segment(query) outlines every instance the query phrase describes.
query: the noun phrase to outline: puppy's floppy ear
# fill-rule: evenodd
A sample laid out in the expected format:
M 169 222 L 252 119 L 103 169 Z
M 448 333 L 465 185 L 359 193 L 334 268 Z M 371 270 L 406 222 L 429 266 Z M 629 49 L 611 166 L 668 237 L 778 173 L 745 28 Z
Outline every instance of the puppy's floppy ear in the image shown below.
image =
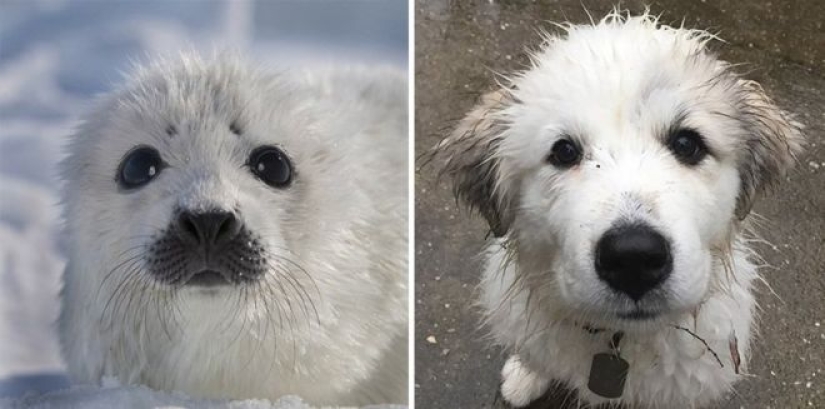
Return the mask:
M 736 207 L 736 216 L 742 221 L 750 212 L 755 197 L 769 187 L 779 182 L 795 162 L 795 156 L 801 149 L 804 139 L 800 127 L 767 96 L 760 84 L 754 81 L 739 80 L 739 85 L 743 87 L 743 96 L 741 100 L 744 126 L 746 133 L 745 149 L 739 159 L 739 169 L 741 185 Z
M 456 199 L 465 201 L 471 208 L 477 209 L 486 219 L 495 237 L 502 237 L 509 228 L 513 217 L 509 198 L 497 186 L 499 171 L 499 160 L 497 152 L 505 126 L 499 113 L 513 102 L 508 90 L 502 89 L 483 95 L 479 103 L 469 112 L 452 133 L 433 149 L 435 156 L 445 157 L 446 162 L 440 174 L 451 176 Z

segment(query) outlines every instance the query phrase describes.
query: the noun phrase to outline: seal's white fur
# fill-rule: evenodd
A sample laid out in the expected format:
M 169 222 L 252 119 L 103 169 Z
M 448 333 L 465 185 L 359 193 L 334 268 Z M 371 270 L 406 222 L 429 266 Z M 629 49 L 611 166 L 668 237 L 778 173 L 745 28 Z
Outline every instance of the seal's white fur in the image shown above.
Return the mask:
M 643 407 L 702 407 L 726 394 L 746 370 L 755 306 L 751 285 L 759 276 L 742 229 L 755 195 L 783 176 L 803 138 L 795 125 L 768 99 L 757 84 L 743 80 L 705 48 L 712 36 L 706 32 L 661 26 L 653 16 L 624 17 L 615 12 L 594 25 L 565 25 L 566 36 L 548 36 L 542 48 L 532 55 L 532 67 L 511 77 L 499 90 L 485 95 L 480 103 L 434 151 L 446 158 L 445 173 L 453 178 L 457 195 L 482 212 L 498 237 L 488 248 L 480 300 L 495 341 L 513 353 L 503 370 L 502 395 L 515 406 L 526 405 L 546 391 L 553 381 L 568 385 L 586 403 L 620 403 Z M 610 226 L 620 220 L 650 224 L 671 240 L 674 270 L 656 297 L 645 297 L 636 305 L 625 296 L 612 291 L 596 274 L 593 255 L 596 242 Z M 609 351 L 609 340 L 616 331 L 624 331 L 620 355 L 631 364 L 622 398 L 610 400 L 594 395 L 586 386 L 594 354 Z M 682 165 L 666 147 L 666 138 L 673 128 L 688 127 L 702 134 L 711 152 L 697 167 Z M 562 137 L 573 138 L 583 146 L 583 160 L 571 169 L 558 169 L 545 161 L 554 143 Z M 658 314 L 654 319 L 634 321 L 617 316 L 638 307 Z
M 64 355 L 73 379 L 94 384 L 107 375 L 159 389 L 182 391 L 197 397 L 246 398 L 274 398 L 293 393 L 316 405 L 354 405 L 407 401 L 407 250 L 406 75 L 390 70 L 360 68 L 269 73 L 225 54 L 206 60 L 191 54 L 141 67 L 125 86 L 104 99 L 73 135 L 63 168 L 66 180 L 64 193 L 69 262 L 65 272 L 60 332 Z M 155 233 L 169 223 L 174 206 L 236 208 L 244 224 L 262 237 L 274 266 L 260 286 L 175 290 L 145 275 L 142 253 Z M 151 183 L 135 191 L 120 192 L 115 177 L 121 158 L 136 145 L 154 146 L 169 165 Z M 297 172 L 290 188 L 276 191 L 255 178 L 245 164 L 251 150 L 261 145 L 277 145 L 289 154 Z M 229 131 L 232 122 L 243 130 L 240 136 Z

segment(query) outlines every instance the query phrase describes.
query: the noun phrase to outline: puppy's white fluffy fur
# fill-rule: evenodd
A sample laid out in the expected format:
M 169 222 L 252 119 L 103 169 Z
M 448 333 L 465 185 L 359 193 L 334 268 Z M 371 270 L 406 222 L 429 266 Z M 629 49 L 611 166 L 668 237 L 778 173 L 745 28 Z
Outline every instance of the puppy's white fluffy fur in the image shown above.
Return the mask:
M 124 86 L 103 99 L 71 138 L 68 157 L 63 164 L 65 212 L 69 262 L 64 275 L 63 306 L 59 324 L 63 350 L 70 374 L 78 382 L 97 383 L 106 375 L 159 389 L 182 391 L 196 397 L 235 398 L 274 398 L 295 393 L 314 405 L 357 405 L 407 401 L 407 99 L 405 74 L 388 69 L 351 68 L 314 71 L 287 69 L 273 74 L 225 53 L 206 59 L 190 53 L 178 58 L 160 60 L 137 70 Z M 271 268 L 257 284 L 204 289 L 165 285 L 145 272 L 145 252 L 157 233 L 172 221 L 174 207 L 234 209 L 244 225 L 261 237 Z M 138 145 L 153 146 L 168 165 L 147 185 L 133 191 L 122 192 L 115 179 L 123 155 Z M 254 176 L 247 163 L 251 151 L 261 145 L 276 145 L 289 154 L 296 174 L 289 189 L 273 189 Z
M 532 66 L 510 77 L 499 89 L 484 96 L 479 104 L 433 152 L 445 158 L 444 173 L 452 177 L 457 195 L 485 216 L 497 238 L 488 246 L 480 298 L 493 339 L 512 353 L 503 370 L 502 394 L 512 405 L 523 406 L 540 396 L 554 382 L 566 384 L 587 404 L 618 403 L 641 407 L 702 407 L 725 395 L 745 372 L 754 324 L 753 281 L 759 277 L 743 228 L 755 196 L 784 176 L 803 140 L 798 128 L 754 83 L 742 79 L 705 47 L 713 36 L 703 31 L 663 26 L 650 14 L 633 17 L 613 13 L 594 25 L 564 25 L 565 36 L 548 35 L 540 50 L 531 55 Z M 594 264 L 595 245 L 606 230 L 620 221 L 649 224 L 670 239 L 674 270 L 653 296 L 634 302 L 599 279 Z M 621 355 L 630 365 L 622 397 L 608 400 L 588 390 L 588 378 L 594 354 L 610 351 L 609 339 L 620 330 L 625 334 L 620 344 Z M 696 166 L 683 165 L 667 147 L 668 136 L 679 128 L 696 130 L 704 139 L 710 153 Z M 582 161 L 567 170 L 546 161 L 553 145 L 561 138 L 573 139 L 582 147 Z M 652 316 L 647 319 L 622 318 L 640 309 Z

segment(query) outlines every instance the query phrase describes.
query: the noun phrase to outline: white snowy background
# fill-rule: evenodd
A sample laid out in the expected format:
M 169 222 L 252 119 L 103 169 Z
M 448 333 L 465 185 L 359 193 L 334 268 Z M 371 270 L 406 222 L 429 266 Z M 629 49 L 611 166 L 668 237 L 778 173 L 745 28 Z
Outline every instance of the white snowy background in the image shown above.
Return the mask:
M 93 97 L 118 83 L 133 61 L 192 48 L 205 52 L 228 48 L 241 50 L 255 61 L 297 64 L 323 64 L 334 62 L 376 63 L 407 67 L 407 4 L 406 0 L 290 1 L 237 1 L 151 0 L 112 1 L 100 0 L 0 0 L 0 407 L 12 404 L 12 398 L 52 391 L 68 387 L 58 347 L 54 323 L 58 313 L 59 277 L 65 262 L 60 239 L 59 179 L 54 166 L 61 159 L 63 142 L 76 123 L 78 115 L 89 107 Z M 105 398 L 128 392 L 118 387 L 101 394 L 86 389 L 79 395 L 65 392 L 52 393 L 47 400 L 28 400 L 29 404 L 47 405 L 66 398 L 81 399 L 84 393 L 102 400 L 101 407 L 107 407 Z M 185 398 L 140 392 L 148 396 L 141 407 L 157 403 L 186 405 Z

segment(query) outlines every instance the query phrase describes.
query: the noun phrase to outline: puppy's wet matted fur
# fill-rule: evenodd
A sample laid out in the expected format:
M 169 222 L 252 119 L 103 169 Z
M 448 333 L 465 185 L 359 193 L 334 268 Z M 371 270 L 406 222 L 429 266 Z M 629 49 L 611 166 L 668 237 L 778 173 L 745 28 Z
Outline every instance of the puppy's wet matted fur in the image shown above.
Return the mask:
M 650 14 L 632 17 L 615 12 L 593 25 L 566 25 L 562 36 L 547 35 L 541 49 L 531 55 L 532 66 L 507 78 L 498 90 L 488 93 L 433 152 L 444 161 L 443 174 L 451 178 L 458 197 L 485 217 L 496 238 L 487 247 L 480 302 L 494 340 L 512 353 L 503 370 L 502 396 L 514 406 L 528 405 L 556 381 L 576 391 L 581 402 L 623 404 L 635 407 L 702 407 L 724 396 L 746 372 L 756 307 L 751 285 L 759 276 L 745 231 L 753 202 L 766 188 L 784 177 L 803 141 L 799 126 L 780 110 L 756 83 L 744 79 L 706 48 L 714 36 L 704 31 L 663 26 Z

